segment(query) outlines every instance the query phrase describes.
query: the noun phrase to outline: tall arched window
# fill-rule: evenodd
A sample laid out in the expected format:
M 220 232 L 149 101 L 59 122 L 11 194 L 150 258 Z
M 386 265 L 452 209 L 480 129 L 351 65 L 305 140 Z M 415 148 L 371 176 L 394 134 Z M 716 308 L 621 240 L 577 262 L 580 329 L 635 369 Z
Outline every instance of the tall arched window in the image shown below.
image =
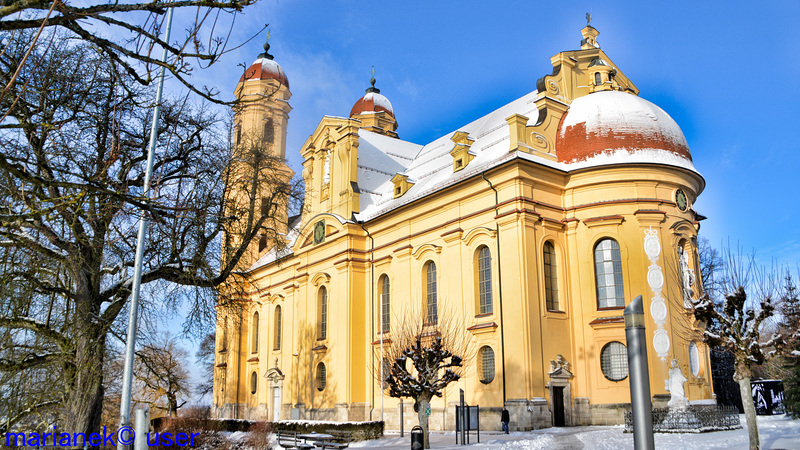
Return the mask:
M 596 275 L 596 285 L 598 304 L 598 308 L 625 307 L 621 257 L 619 244 L 613 239 L 607 238 L 598 242 L 594 250 L 594 259 Z
M 318 391 L 322 391 L 325 389 L 327 382 L 327 378 L 326 367 L 321 361 L 317 366 L 317 370 L 315 383 Z
M 270 144 L 274 142 L 274 126 L 272 118 L 268 118 L 265 122 L 264 127 L 264 131 L 263 138 L 265 143 L 270 143 Z
M 384 274 L 381 277 L 379 282 L 380 288 L 381 314 L 381 320 L 382 324 L 381 327 L 382 332 L 388 332 L 390 329 L 390 282 L 388 276 Z
M 437 289 L 436 270 L 436 266 L 434 262 L 430 261 L 425 265 L 426 295 L 426 302 L 427 308 L 426 323 L 436 323 L 438 319 Z
M 328 296 L 326 287 L 322 286 L 318 292 L 318 315 L 317 338 L 320 339 L 325 339 L 327 336 L 327 314 Z
M 274 321 L 274 339 L 273 350 L 280 350 L 281 346 L 282 309 L 280 305 L 275 306 Z
M 544 282 L 545 290 L 546 306 L 547 310 L 556 311 L 561 310 L 558 295 L 557 266 L 556 253 L 553 243 L 549 241 L 544 243 L 543 254 Z
M 228 331 L 228 319 L 226 316 L 223 320 L 221 334 L 221 338 L 220 342 L 219 351 L 227 351 Z
M 253 316 L 251 327 L 251 353 L 258 353 L 258 342 L 259 320 L 259 315 L 256 311 Z
M 487 346 L 484 346 L 479 349 L 478 356 L 479 372 L 479 380 L 484 384 L 488 384 L 492 382 L 495 377 L 495 354 L 491 347 Z
M 479 251 L 477 261 L 477 270 L 479 302 L 479 314 L 489 314 L 493 312 L 492 289 L 491 260 L 491 254 L 487 246 L 482 246 Z

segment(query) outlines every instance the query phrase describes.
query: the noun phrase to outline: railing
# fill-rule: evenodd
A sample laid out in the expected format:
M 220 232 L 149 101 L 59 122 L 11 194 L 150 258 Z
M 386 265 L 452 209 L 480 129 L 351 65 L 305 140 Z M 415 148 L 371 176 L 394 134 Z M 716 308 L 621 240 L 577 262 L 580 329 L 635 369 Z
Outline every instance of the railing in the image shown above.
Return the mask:
M 667 408 L 654 408 L 652 412 L 653 418 L 653 431 L 665 433 L 674 432 L 700 432 L 735 429 L 741 427 L 738 411 L 735 407 L 718 407 L 714 408 L 704 408 L 680 410 L 674 410 Z M 633 427 L 632 411 L 626 411 L 625 416 L 625 433 L 632 432 Z

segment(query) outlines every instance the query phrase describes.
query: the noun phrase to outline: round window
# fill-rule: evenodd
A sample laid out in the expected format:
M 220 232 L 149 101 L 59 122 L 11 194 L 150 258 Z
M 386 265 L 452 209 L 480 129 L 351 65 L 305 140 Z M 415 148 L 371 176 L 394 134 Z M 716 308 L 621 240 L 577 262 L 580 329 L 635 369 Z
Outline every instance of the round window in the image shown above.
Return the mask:
M 609 343 L 604 346 L 601 352 L 601 366 L 602 372 L 606 378 L 612 381 L 620 381 L 625 379 L 628 375 L 627 349 L 624 344 L 615 341 Z
M 488 384 L 494 380 L 495 376 L 495 357 L 494 352 L 490 346 L 484 346 L 480 348 L 478 355 L 479 361 L 479 371 L 481 383 Z
M 699 350 L 697 345 L 693 340 L 689 345 L 689 360 L 691 373 L 697 378 L 700 374 L 700 363 Z

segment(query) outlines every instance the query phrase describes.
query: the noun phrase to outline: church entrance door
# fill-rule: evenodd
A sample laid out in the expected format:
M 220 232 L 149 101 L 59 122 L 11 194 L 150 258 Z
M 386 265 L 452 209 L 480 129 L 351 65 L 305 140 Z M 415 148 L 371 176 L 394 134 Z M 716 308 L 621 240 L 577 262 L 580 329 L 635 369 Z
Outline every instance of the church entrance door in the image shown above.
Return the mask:
M 564 388 L 559 386 L 557 387 L 553 387 L 552 391 L 553 417 L 553 425 L 556 427 L 564 427 L 565 425 L 564 397 L 563 394 Z
M 272 421 L 278 421 L 280 417 L 281 397 L 281 387 L 273 387 L 273 410 Z

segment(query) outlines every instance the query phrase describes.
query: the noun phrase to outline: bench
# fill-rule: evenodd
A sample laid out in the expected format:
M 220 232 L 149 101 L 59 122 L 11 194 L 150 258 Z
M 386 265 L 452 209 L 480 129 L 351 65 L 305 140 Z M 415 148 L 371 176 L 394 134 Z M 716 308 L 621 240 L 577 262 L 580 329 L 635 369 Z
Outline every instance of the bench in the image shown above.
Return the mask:
M 327 430 L 326 433 L 334 437 L 334 439 L 325 442 L 323 448 L 338 449 L 343 449 L 348 447 L 351 440 L 351 432 L 347 431 Z
M 286 448 L 313 449 L 314 445 L 308 443 L 303 441 L 302 439 L 298 441 L 297 432 L 291 431 L 283 431 L 279 430 L 277 433 L 278 443 L 281 447 Z

